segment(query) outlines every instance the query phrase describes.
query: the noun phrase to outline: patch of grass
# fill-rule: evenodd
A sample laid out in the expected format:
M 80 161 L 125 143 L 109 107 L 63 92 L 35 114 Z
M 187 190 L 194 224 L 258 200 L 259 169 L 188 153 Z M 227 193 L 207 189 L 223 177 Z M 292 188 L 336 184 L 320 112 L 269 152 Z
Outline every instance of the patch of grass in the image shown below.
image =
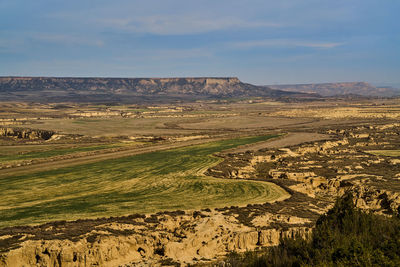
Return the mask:
M 0 199 L 0 227 L 40 223 L 56 220 L 70 220 L 82 218 L 92 218 L 108 216 L 118 216 L 135 213 L 152 213 L 161 211 L 193 209 L 262 203 L 274 200 L 288 194 L 283 189 L 272 183 L 253 181 L 220 179 L 201 175 L 206 169 L 222 160 L 211 154 L 237 146 L 269 139 L 275 136 L 257 136 L 222 141 L 164 151 L 155 152 L 115 159 L 21 176 L 13 176 L 0 179 L 2 191 Z
M 104 122 L 104 120 L 100 119 L 75 119 L 77 120 L 73 120 L 72 123 L 76 124 L 80 124 L 93 123 Z
M 128 109 L 125 111 L 132 112 L 143 112 L 150 111 L 150 109 L 144 108 L 137 108 L 133 109 Z
M 102 145 L 90 146 L 80 147 L 60 148 L 56 149 L 52 149 L 40 151 L 25 152 L 18 154 L 13 153 L 12 151 L 8 151 L 8 153 L 4 153 L 0 152 L 0 162 L 16 161 L 21 160 L 27 160 L 32 159 L 45 158 L 69 154 L 81 152 L 87 152 L 105 149 L 110 148 L 124 146 L 121 144 L 106 144 Z
M 379 156 L 383 156 L 396 157 L 400 156 L 400 150 L 372 150 L 370 151 L 365 151 L 368 153 L 373 154 Z
M 112 117 L 113 118 L 90 119 L 92 118 L 78 119 L 65 119 L 65 118 L 37 121 L 26 122 L 25 127 L 35 129 L 51 130 L 59 133 L 68 134 L 76 134 L 93 137 L 104 136 L 126 136 L 149 135 L 159 135 L 180 133 L 185 134 L 196 131 L 178 130 L 172 132 L 169 130 L 161 129 L 166 122 L 173 122 L 178 123 L 181 121 L 187 121 L 183 118 L 157 118 L 132 118 Z

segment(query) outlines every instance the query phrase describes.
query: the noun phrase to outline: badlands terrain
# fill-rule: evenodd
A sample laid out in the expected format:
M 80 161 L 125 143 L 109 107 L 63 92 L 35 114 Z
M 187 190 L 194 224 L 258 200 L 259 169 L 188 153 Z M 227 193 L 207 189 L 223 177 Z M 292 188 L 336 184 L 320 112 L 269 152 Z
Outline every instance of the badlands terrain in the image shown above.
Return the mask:
M 234 252 L 241 253 L 278 245 L 281 237 L 301 236 L 306 239 L 311 235 L 317 219 L 334 205 L 336 199 L 350 191 L 358 208 L 389 217 L 400 206 L 400 99 L 346 99 L 290 94 L 282 98 L 283 92 L 277 91 L 264 96 L 240 95 L 241 81 L 228 79 L 223 82 L 234 84 L 228 98 L 208 99 L 210 92 L 221 90 L 213 79 L 207 82 L 213 86 L 203 88 L 205 80 L 199 85 L 184 88 L 202 88 L 207 91 L 207 97 L 190 101 L 127 103 L 95 103 L 62 101 L 16 102 L 14 98 L 0 103 L 0 178 L 1 182 L 0 209 L 0 266 L 154 266 L 221 265 L 228 254 Z M 25 86 L 23 93 L 25 97 L 29 86 Z

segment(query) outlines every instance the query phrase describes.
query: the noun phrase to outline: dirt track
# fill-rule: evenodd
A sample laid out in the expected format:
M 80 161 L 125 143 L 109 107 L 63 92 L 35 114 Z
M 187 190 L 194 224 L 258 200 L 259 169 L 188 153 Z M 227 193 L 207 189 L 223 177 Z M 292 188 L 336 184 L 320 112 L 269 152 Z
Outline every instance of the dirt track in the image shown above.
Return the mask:
M 249 151 L 256 151 L 261 149 L 270 148 L 281 148 L 289 146 L 297 145 L 302 143 L 316 141 L 327 140 L 332 138 L 328 135 L 316 133 L 302 132 L 297 132 L 295 133 L 289 133 L 280 137 L 267 141 L 260 142 L 240 147 L 228 151 L 226 152 L 233 153 L 239 153 Z

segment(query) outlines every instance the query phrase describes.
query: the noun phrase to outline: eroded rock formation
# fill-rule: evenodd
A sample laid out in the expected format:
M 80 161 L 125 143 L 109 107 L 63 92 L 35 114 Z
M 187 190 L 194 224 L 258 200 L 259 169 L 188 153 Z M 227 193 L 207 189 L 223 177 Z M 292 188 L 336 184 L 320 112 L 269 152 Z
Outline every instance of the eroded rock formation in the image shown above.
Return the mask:
M 0 240 L 9 243 L 13 248 L 0 256 L 0 266 L 117 266 L 128 263 L 140 263 L 148 264 L 167 259 L 184 264 L 206 260 L 217 259 L 231 251 L 242 252 L 262 246 L 270 246 L 277 245 L 281 237 L 299 235 L 307 239 L 311 232 L 310 227 L 291 227 L 284 229 L 259 229 L 241 224 L 233 215 L 224 215 L 221 211 L 204 211 L 174 214 L 168 213 L 146 216 L 134 216 L 122 218 L 108 219 L 100 221 L 90 220 L 77 222 L 48 224 L 44 226 L 18 229 L 19 236 L 3 235 Z
M 400 166 L 398 158 L 376 155 L 370 150 L 400 150 L 400 128 L 398 124 L 374 126 L 344 127 L 337 129 L 323 129 L 321 133 L 334 135 L 334 139 L 329 141 L 321 141 L 294 146 L 283 149 L 266 149 L 261 151 L 232 154 L 219 154 L 224 159 L 221 163 L 208 170 L 206 174 L 227 179 L 257 179 L 273 182 L 283 187 L 291 194 L 290 198 L 279 202 L 193 211 L 164 212 L 150 215 L 135 215 L 124 217 L 66 222 L 56 222 L 33 227 L 13 227 L 0 230 L 0 241 L 1 247 L 0 266 L 112 266 L 140 264 L 144 266 L 163 262 L 184 264 L 216 261 L 231 251 L 242 252 L 260 247 L 277 245 L 281 237 L 299 235 L 304 238 L 308 238 L 318 217 L 332 207 L 336 198 L 348 192 L 352 192 L 357 207 L 389 216 L 400 206 Z
M 54 132 L 53 131 L 41 130 L 23 129 L 19 128 L 0 128 L 0 136 L 24 139 L 38 139 L 47 140 L 51 138 L 54 134 Z

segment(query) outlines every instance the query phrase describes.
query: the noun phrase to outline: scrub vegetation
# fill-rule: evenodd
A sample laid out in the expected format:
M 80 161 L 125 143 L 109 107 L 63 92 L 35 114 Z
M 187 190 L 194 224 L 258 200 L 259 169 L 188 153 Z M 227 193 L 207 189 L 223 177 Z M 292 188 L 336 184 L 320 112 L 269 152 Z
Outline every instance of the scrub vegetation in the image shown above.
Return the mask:
M 364 212 L 354 207 L 352 195 L 348 194 L 337 200 L 336 204 L 326 215 L 322 215 L 317 222 L 310 241 L 298 237 L 282 239 L 279 246 L 270 248 L 263 253 L 257 253 L 253 252 L 242 255 L 236 254 L 232 254 L 227 261 L 232 266 L 250 266 L 254 267 L 259 266 L 400 266 L 400 215 L 389 217 Z

